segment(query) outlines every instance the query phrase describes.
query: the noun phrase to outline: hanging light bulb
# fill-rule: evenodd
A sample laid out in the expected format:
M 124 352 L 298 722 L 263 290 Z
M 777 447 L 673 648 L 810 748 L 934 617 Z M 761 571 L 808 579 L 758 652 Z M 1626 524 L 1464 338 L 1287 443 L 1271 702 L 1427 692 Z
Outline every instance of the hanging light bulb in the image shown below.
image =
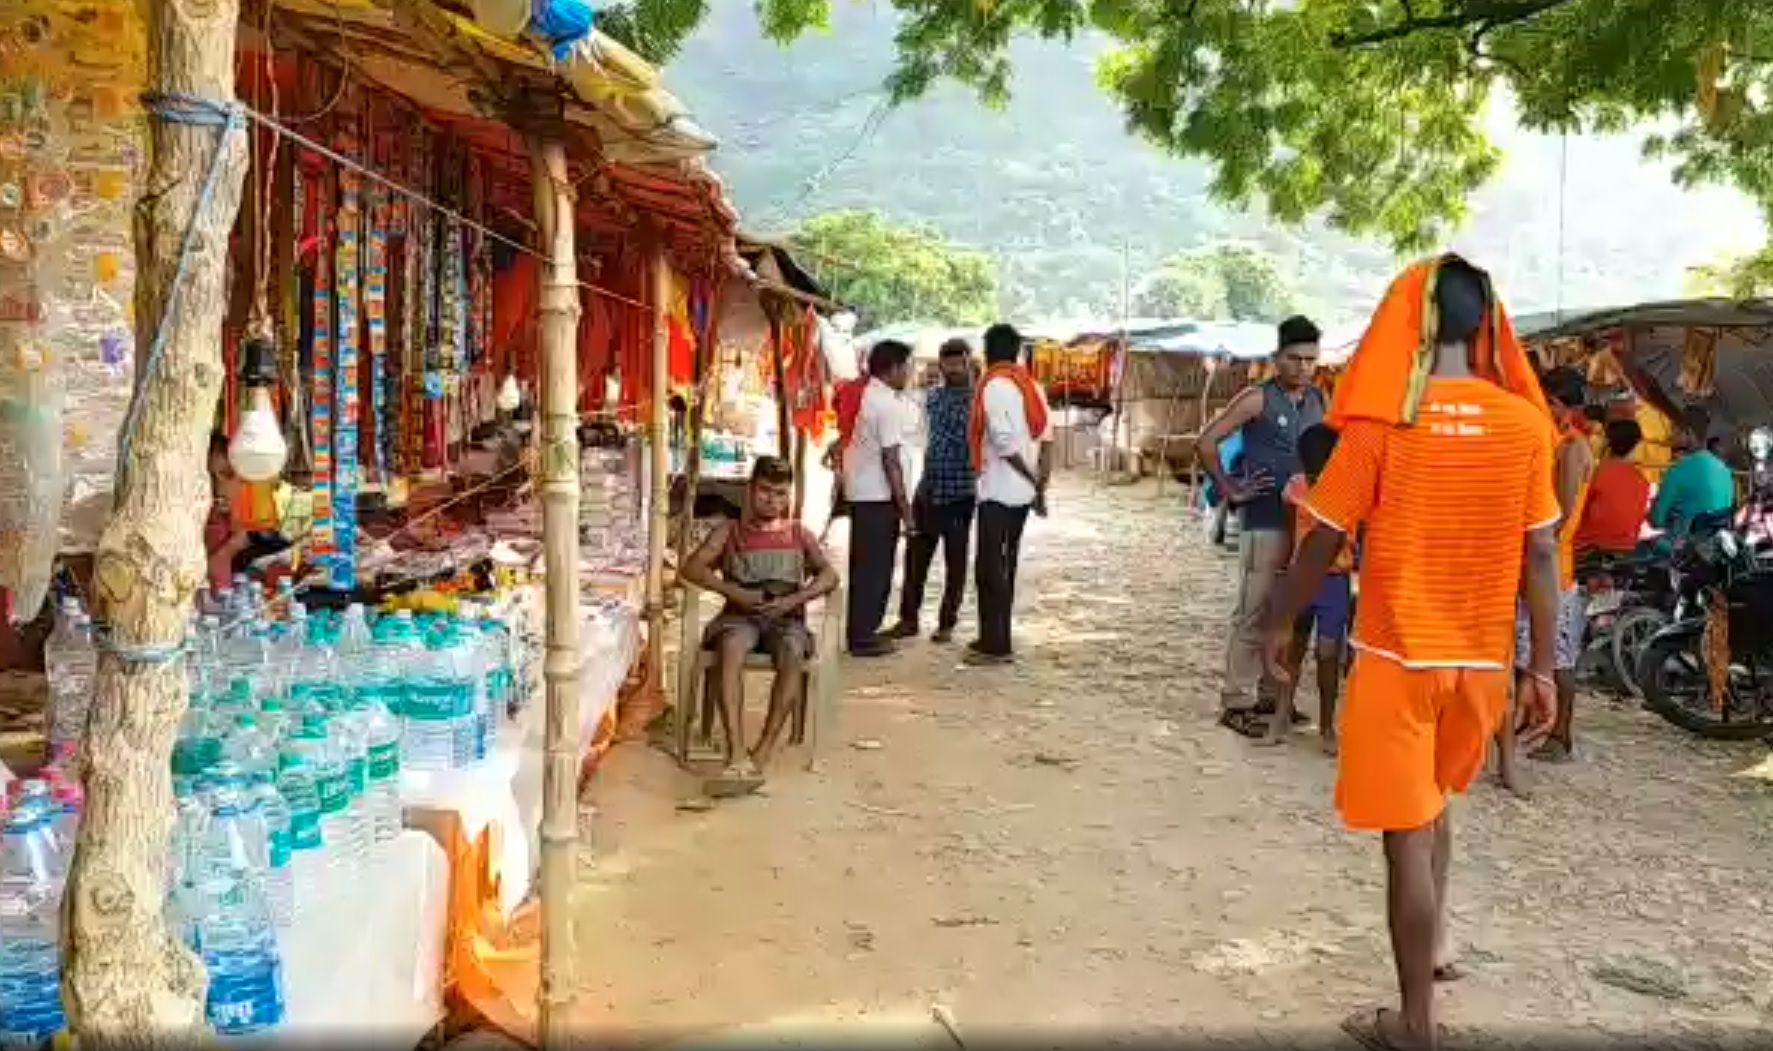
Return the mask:
M 514 374 L 507 374 L 497 395 L 495 405 L 500 412 L 513 413 L 521 406 L 521 392 Z
M 228 449 L 229 462 L 242 480 L 249 482 L 264 482 L 279 478 L 288 456 L 288 447 L 271 400 L 270 388 L 275 381 L 275 350 L 270 340 L 262 337 L 249 337 L 242 345 L 241 383 L 247 388 L 249 403 Z

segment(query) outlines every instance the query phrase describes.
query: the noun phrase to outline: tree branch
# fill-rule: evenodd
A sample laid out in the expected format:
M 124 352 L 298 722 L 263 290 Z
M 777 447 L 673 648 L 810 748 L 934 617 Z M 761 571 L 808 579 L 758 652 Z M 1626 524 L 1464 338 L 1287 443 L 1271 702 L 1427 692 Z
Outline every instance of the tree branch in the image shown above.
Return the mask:
M 1408 15 L 1401 21 L 1365 33 L 1335 33 L 1330 36 L 1331 46 L 1338 49 L 1352 49 L 1404 38 L 1419 32 L 1481 25 L 1486 32 L 1498 27 L 1529 20 L 1552 9 L 1569 4 L 1575 0 L 1470 0 L 1445 14 L 1417 17 Z

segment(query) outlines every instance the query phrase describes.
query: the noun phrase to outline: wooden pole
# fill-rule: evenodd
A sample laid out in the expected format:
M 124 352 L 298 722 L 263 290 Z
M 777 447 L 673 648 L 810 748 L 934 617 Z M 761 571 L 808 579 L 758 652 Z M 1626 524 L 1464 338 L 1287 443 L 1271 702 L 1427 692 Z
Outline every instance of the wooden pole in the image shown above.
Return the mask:
M 788 461 L 791 451 L 791 422 L 786 385 L 783 340 L 783 326 L 778 316 L 779 303 L 765 293 L 765 311 L 768 318 L 771 343 L 771 357 L 773 365 L 773 388 L 778 426 L 778 443 L 777 454 L 784 462 Z
M 548 259 L 541 271 L 540 309 L 543 358 L 541 496 L 543 511 L 546 616 L 544 781 L 541 829 L 541 902 L 543 917 L 539 1033 L 542 1047 L 561 1048 L 568 1046 L 568 1007 L 573 987 L 572 908 L 577 843 L 579 739 L 578 555 L 579 471 L 576 335 L 580 312 L 574 241 L 574 200 L 563 146 L 557 138 L 529 139 L 536 223 Z
M 229 235 L 238 211 L 247 155 L 244 129 L 159 118 L 149 123 L 151 165 L 135 215 L 137 365 L 133 433 L 123 448 L 114 511 L 99 540 L 93 578 L 96 617 L 110 632 L 111 645 L 100 648 L 82 777 L 86 800 L 65 901 L 64 996 L 71 1030 L 82 1043 L 135 1047 L 185 1045 L 203 1024 L 206 976 L 199 960 L 168 932 L 163 917 L 173 804 L 170 765 L 173 741 L 188 701 L 184 662 L 151 658 L 181 647 L 205 564 L 201 525 L 212 498 L 205 468 L 207 441 L 222 383 L 221 332 Z M 164 97 L 187 96 L 219 107 L 234 103 L 237 0 L 145 3 L 149 91 Z M 147 365 L 158 333 L 162 349 L 150 372 Z M 174 278 L 185 255 L 183 281 Z
M 665 625 L 663 587 L 664 553 L 669 522 L 669 418 L 668 414 L 669 346 L 667 306 L 671 292 L 671 275 L 663 244 L 656 242 L 651 263 L 653 328 L 649 458 L 651 489 L 646 596 L 648 679 L 656 686 L 652 698 L 662 698 Z

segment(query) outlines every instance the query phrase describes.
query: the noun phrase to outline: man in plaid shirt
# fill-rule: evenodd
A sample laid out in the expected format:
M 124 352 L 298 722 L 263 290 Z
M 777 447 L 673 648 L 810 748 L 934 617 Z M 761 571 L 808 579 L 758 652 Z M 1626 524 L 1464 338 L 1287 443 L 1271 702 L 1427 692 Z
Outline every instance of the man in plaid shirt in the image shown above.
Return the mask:
M 969 423 L 974 395 L 972 351 L 965 340 L 956 338 L 945 342 L 938 355 L 943 384 L 927 390 L 925 411 L 927 435 L 923 472 L 913 503 L 917 531 L 907 540 L 899 622 L 886 633 L 894 638 L 914 638 L 919 632 L 919 619 L 928 575 L 938 543 L 944 552 L 945 578 L 934 642 L 949 642 L 957 623 L 967 575 L 969 541 L 976 502 L 976 484 L 969 446 Z

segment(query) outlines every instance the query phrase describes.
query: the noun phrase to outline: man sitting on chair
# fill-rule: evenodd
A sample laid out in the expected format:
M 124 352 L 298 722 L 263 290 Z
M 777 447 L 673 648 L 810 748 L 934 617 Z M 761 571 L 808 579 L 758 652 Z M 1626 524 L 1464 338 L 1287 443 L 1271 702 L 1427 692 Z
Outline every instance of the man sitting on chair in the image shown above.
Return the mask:
M 716 651 L 720 686 L 720 714 L 725 740 L 725 767 L 707 786 L 708 795 L 731 796 L 753 791 L 763 782 L 763 771 L 797 702 L 813 641 L 806 625 L 805 606 L 836 589 L 840 580 L 817 537 L 791 514 L 793 470 L 782 458 L 766 456 L 756 460 L 747 492 L 747 506 L 738 522 L 722 521 L 688 558 L 680 573 L 685 582 L 725 597 L 726 605 L 707 629 L 703 645 Z M 758 650 L 771 655 L 776 673 L 762 734 L 754 750 L 744 755 L 743 670 L 747 657 Z

